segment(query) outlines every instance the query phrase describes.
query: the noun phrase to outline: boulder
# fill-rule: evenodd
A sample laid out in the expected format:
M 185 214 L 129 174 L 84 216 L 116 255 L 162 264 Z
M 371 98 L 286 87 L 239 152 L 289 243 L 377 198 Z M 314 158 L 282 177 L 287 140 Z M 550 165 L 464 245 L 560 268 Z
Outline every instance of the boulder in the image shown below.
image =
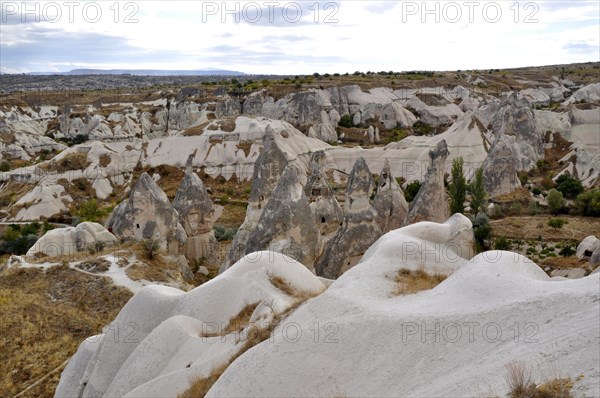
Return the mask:
M 437 145 L 436 149 L 429 152 L 430 164 L 422 185 L 413 202 L 407 217 L 406 224 L 410 224 L 422 221 L 429 221 L 442 223 L 449 218 L 450 213 L 447 194 L 444 184 L 444 168 L 446 159 L 449 154 L 445 140 L 441 140 Z
M 325 167 L 326 157 L 323 151 L 313 153 L 310 163 L 310 171 L 304 191 L 309 201 L 311 210 L 314 217 L 315 221 L 319 228 L 321 235 L 325 235 L 336 231 L 342 223 L 343 217 L 343 211 L 327 181 L 325 173 Z
M 210 264 L 214 264 L 218 261 L 219 245 L 214 235 L 213 226 L 217 217 L 216 212 L 210 197 L 207 192 L 201 179 L 192 170 L 191 161 L 195 155 L 190 155 L 187 165 L 184 177 L 179 187 L 173 202 L 173 208 L 179 213 L 179 222 L 183 227 L 188 237 L 185 250 L 186 257 L 191 260 L 196 260 L 205 259 Z
M 320 248 L 320 236 L 314 217 L 307 217 L 311 212 L 310 204 L 304 192 L 304 188 L 299 180 L 302 172 L 297 166 L 290 164 L 285 169 L 267 205 L 264 209 L 256 226 L 250 233 L 245 254 L 266 250 L 280 252 L 296 260 L 312 270 Z
M 403 226 L 409 210 L 408 204 L 396 179 L 391 173 L 388 159 L 386 157 L 384 165 L 379 178 L 376 194 L 373 202 L 373 206 L 377 212 L 377 221 L 383 233 L 385 233 Z
M 582 240 L 577 247 L 576 252 L 576 256 L 581 259 L 591 257 L 595 251 L 597 251 L 600 247 L 600 240 L 594 236 L 590 235 Z
M 286 156 L 276 143 L 274 135 L 274 131 L 269 125 L 266 129 L 263 148 L 254 165 L 251 191 L 245 219 L 235 236 L 224 262 L 219 271 L 223 272 L 246 254 L 246 248 L 249 242 L 250 234 L 257 225 L 263 210 L 267 204 L 274 190 L 281 175 L 288 164 L 288 161 Z
M 317 275 L 331 279 L 337 278 L 344 272 L 354 266 L 365 252 L 382 234 L 381 230 L 377 222 L 377 212 L 370 202 L 370 198 L 375 186 L 374 180 L 364 159 L 358 158 L 349 177 L 346 190 L 346 212 L 341 226 L 336 233 L 325 245 L 323 253 L 315 267 Z
M 173 207 L 164 193 L 147 173 L 143 173 L 131 191 L 128 199 L 115 208 L 106 224 L 107 227 L 116 237 L 141 241 L 151 239 L 156 239 L 162 251 L 166 251 L 172 255 L 180 255 L 187 240 L 186 232 L 179 222 L 179 214 Z
M 117 238 L 100 224 L 91 222 L 83 222 L 74 227 L 59 228 L 48 231 L 28 250 L 26 256 L 32 256 L 41 253 L 51 257 L 65 255 L 69 255 L 89 249 L 97 250 L 114 245 L 117 241 Z

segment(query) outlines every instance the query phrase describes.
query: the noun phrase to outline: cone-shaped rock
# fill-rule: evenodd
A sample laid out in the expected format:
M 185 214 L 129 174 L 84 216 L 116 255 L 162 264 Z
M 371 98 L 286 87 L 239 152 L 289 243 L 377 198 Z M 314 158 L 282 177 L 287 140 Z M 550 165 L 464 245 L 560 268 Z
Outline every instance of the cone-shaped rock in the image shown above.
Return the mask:
M 256 226 L 264 208 L 270 199 L 271 195 L 277 184 L 279 178 L 288 164 L 286 156 L 278 146 L 275 140 L 275 133 L 269 125 L 266 129 L 263 148 L 254 165 L 251 191 L 247 208 L 246 217 L 235 236 L 224 263 L 220 268 L 220 272 L 224 271 L 245 255 L 250 234 Z
M 310 206 L 300 181 L 300 170 L 294 165 L 289 165 L 285 170 L 278 183 L 267 205 L 263 211 L 255 229 L 251 232 L 246 249 L 246 254 L 264 250 L 273 250 L 287 255 L 300 262 L 312 270 L 314 262 L 319 253 L 320 239 L 319 230 L 313 218 L 309 216 L 311 212 Z
M 384 166 L 379 177 L 376 195 L 372 205 L 376 210 L 378 214 L 377 220 L 383 234 L 403 226 L 408 213 L 408 205 L 400 187 L 394 177 L 391 173 L 388 159 L 385 159 Z
M 355 265 L 368 248 L 383 234 L 377 222 L 377 212 L 370 203 L 370 198 L 375 186 L 373 178 L 364 159 L 358 158 L 349 177 L 346 192 L 346 212 L 342 225 L 325 246 L 323 254 L 319 259 L 315 267 L 317 275 L 332 279 L 339 276 L 348 269 Z
M 493 197 L 510 193 L 521 186 L 517 173 L 516 165 L 512 150 L 515 138 L 507 135 L 500 135 L 494 142 L 483 164 L 484 185 L 489 195 Z
M 337 230 L 342 222 L 343 218 L 343 211 L 327 181 L 325 173 L 325 165 L 326 157 L 323 151 L 313 153 L 310 164 L 310 172 L 304 189 L 305 193 L 309 200 L 311 209 L 322 236 Z
M 423 183 L 413 202 L 407 218 L 407 224 L 410 224 L 423 221 L 429 221 L 443 223 L 448 219 L 450 215 L 448 199 L 444 184 L 444 167 L 448 153 L 447 144 L 445 140 L 441 140 L 437 145 L 435 150 L 430 151 L 429 155 L 431 161 Z
M 164 193 L 147 173 L 143 173 L 131 192 L 128 199 L 124 201 L 114 210 L 106 224 L 107 229 L 118 237 L 139 240 L 156 239 L 159 243 L 162 250 L 167 250 L 169 254 L 178 255 L 186 242 L 187 236 L 183 228 L 179 223 L 179 214 L 173 207 Z
M 183 227 L 188 237 L 185 252 L 187 258 L 197 260 L 202 259 L 206 259 L 209 264 L 215 264 L 218 259 L 218 253 L 219 245 L 214 235 L 213 226 L 216 216 L 215 208 L 206 190 L 202 181 L 197 174 L 192 171 L 190 161 L 193 157 L 193 154 L 188 161 L 188 167 L 174 199 L 173 206 L 179 214 L 180 219 L 180 223 Z

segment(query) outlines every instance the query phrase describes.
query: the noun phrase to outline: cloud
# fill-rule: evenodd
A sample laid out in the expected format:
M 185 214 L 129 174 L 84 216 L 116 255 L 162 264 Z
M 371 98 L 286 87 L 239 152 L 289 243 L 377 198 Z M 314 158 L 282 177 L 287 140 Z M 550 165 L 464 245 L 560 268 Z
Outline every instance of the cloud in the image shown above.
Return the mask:
M 590 59 L 599 59 L 600 49 L 598 45 L 594 45 L 584 42 L 570 42 L 563 46 L 563 47 L 567 52 L 577 54 L 589 54 Z
M 369 12 L 377 14 L 389 12 L 395 8 L 401 3 L 398 1 L 373 1 L 368 4 L 365 8 Z

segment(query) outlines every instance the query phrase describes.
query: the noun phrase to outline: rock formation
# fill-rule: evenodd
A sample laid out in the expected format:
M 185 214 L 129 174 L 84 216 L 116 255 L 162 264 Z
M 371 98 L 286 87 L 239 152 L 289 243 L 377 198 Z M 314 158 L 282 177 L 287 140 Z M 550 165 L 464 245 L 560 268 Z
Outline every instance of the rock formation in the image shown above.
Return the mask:
M 377 221 L 383 233 L 385 233 L 403 226 L 407 216 L 409 208 L 401 189 L 393 175 L 391 173 L 388 159 L 386 159 L 379 178 L 376 194 L 373 202 L 373 206 L 377 212 Z
M 315 267 L 317 275 L 332 279 L 337 278 L 344 272 L 356 264 L 361 255 L 383 234 L 377 222 L 377 212 L 370 202 L 370 198 L 375 186 L 374 180 L 364 159 L 358 158 L 349 177 L 346 190 L 345 214 L 342 225 L 333 237 L 326 244 L 323 253 Z
M 83 222 L 74 227 L 59 228 L 48 231 L 29 249 L 26 255 L 31 256 L 41 253 L 50 256 L 72 255 L 72 254 L 90 249 L 96 251 L 114 245 L 117 241 L 116 237 L 105 229 L 101 224 L 90 222 Z
M 180 223 L 183 227 L 188 237 L 185 250 L 186 257 L 190 260 L 196 260 L 205 259 L 208 264 L 216 264 L 218 260 L 219 246 L 214 234 L 213 225 L 217 218 L 216 210 L 200 178 L 192 170 L 191 162 L 193 158 L 193 154 L 189 156 L 187 165 L 185 175 L 179 187 L 173 202 L 173 207 L 179 214 Z
M 490 197 L 494 197 L 512 192 L 516 189 L 521 186 L 517 171 L 512 149 L 515 138 L 507 135 L 500 135 L 494 142 L 483 164 L 484 185 Z
M 158 241 L 161 250 L 166 251 L 171 255 L 181 254 L 187 239 L 185 231 L 179 222 L 179 214 L 173 207 L 164 193 L 147 173 L 143 173 L 131 192 L 128 199 L 115 208 L 106 224 L 108 230 L 118 237 L 140 241 L 150 239 L 154 239 Z
M 245 250 L 246 254 L 266 250 L 280 252 L 302 263 L 312 270 L 315 260 L 319 254 L 320 244 L 319 230 L 314 218 L 310 217 L 311 209 L 300 180 L 301 169 L 291 163 L 285 169 L 268 203 L 264 209 L 256 226 L 250 234 Z
M 276 185 L 279 178 L 288 164 L 288 160 L 275 141 L 273 129 L 269 126 L 266 130 L 263 148 L 255 163 L 254 167 L 250 197 L 244 222 L 240 227 L 233 241 L 228 253 L 225 261 L 220 270 L 222 272 L 232 265 L 246 253 L 246 247 L 248 246 L 250 234 L 257 225 L 260 217 L 264 208 L 267 204 Z
M 421 221 L 444 222 L 450 215 L 448 200 L 444 184 L 444 168 L 447 156 L 449 154 L 445 140 L 441 140 L 437 145 L 436 149 L 429 152 L 430 164 L 422 185 L 412 204 L 411 208 L 408 214 L 406 224 L 410 224 Z
M 343 211 L 327 181 L 325 173 L 325 165 L 326 157 L 323 151 L 313 153 L 310 163 L 310 171 L 304 191 L 309 200 L 311 209 L 316 223 L 319 227 L 321 235 L 326 235 L 336 231 L 342 223 L 343 217 Z

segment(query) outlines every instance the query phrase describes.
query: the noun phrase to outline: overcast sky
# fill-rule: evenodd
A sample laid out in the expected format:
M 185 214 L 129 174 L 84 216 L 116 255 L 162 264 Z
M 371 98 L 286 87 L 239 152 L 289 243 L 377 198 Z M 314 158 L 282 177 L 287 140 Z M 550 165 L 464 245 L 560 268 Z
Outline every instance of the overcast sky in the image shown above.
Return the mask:
M 66 71 L 78 68 L 125 69 L 225 69 L 257 74 L 298 74 L 370 71 L 486 69 L 596 61 L 600 61 L 600 6 L 598 1 L 427 1 L 313 1 L 203 1 L 81 1 L 29 2 L 1 0 L 0 5 L 0 70 L 7 73 L 39 71 Z

